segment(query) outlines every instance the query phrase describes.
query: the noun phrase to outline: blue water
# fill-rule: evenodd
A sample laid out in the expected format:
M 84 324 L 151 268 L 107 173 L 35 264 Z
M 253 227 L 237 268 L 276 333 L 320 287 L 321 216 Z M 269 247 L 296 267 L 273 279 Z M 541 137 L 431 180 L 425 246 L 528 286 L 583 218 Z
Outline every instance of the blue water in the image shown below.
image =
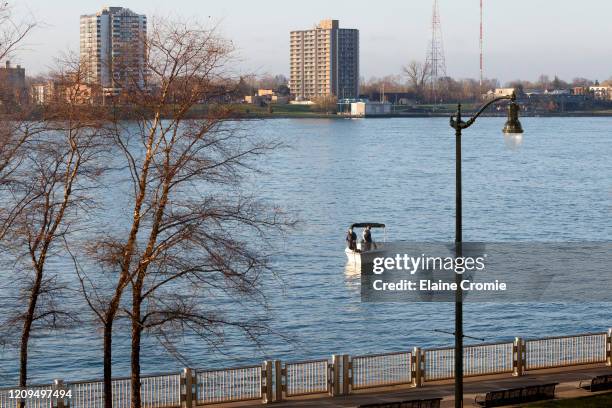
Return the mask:
M 344 234 L 348 225 L 358 221 L 386 222 L 388 239 L 415 241 L 454 241 L 454 135 L 446 119 L 317 120 L 277 119 L 246 122 L 247 131 L 283 142 L 287 147 L 272 152 L 259 166 L 264 172 L 252 176 L 248 184 L 259 196 L 282 207 L 300 220 L 295 230 L 273 244 L 277 253 L 272 264 L 278 277 L 270 277 L 265 285 L 272 330 L 258 346 L 229 331 L 218 350 L 197 337 L 177 339 L 187 362 L 181 362 L 165 351 L 154 339 L 149 339 L 143 350 L 143 372 L 170 372 L 186 366 L 212 368 L 257 363 L 267 358 L 290 360 L 320 358 L 340 353 L 359 354 L 452 344 L 453 338 L 433 330 L 453 331 L 453 305 L 442 303 L 361 304 L 359 277 L 345 267 Z M 502 135 L 503 118 L 482 118 L 463 135 L 464 208 L 464 241 L 610 241 L 612 237 L 612 118 L 522 118 L 525 133 L 521 147 L 512 146 Z M 588 293 L 581 304 L 465 304 L 465 334 L 492 341 L 606 330 L 612 323 L 608 305 L 588 302 Z M 94 327 L 84 324 L 75 329 L 35 338 L 30 357 L 31 382 L 44 382 L 54 379 L 74 380 L 101 377 L 101 337 Z M 120 324 L 114 345 L 114 374 L 125 375 L 129 373 L 129 338 Z M 0 384 L 12 384 L 17 376 L 17 351 L 6 348 L 0 353 Z M 57 262 L 59 273 L 70 274 L 68 265 Z

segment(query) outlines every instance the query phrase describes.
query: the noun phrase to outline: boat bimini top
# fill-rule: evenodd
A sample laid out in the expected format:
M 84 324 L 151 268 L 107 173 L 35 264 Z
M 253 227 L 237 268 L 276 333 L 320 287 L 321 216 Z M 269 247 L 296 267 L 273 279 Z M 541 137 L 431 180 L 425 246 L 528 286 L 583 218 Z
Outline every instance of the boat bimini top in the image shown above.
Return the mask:
M 364 228 L 368 227 L 373 228 L 386 228 L 385 224 L 379 223 L 355 223 L 351 225 L 350 228 Z
M 386 228 L 385 224 L 381 223 L 373 223 L 367 222 L 365 223 L 353 223 L 350 227 L 351 229 L 360 228 L 364 228 L 368 227 L 373 228 L 379 228 L 383 229 L 384 237 L 382 242 L 386 242 Z

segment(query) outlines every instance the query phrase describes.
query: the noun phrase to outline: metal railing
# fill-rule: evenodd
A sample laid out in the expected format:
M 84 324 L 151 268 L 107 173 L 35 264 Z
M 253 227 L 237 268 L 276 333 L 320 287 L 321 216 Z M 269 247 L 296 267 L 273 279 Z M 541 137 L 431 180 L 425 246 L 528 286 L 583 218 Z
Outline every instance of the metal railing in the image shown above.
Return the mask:
M 534 369 L 551 368 L 596 363 L 606 362 L 609 357 L 609 349 L 607 351 L 608 333 L 597 333 L 572 336 L 551 337 L 542 339 L 526 340 L 525 345 L 526 364 L 525 366 L 527 370 Z
M 454 362 L 454 349 L 450 348 L 438 348 L 436 349 L 428 349 L 424 350 L 425 358 L 424 380 L 427 381 L 440 380 L 453 378 Z M 464 360 L 464 368 L 465 366 L 465 358 Z
M 327 359 L 318 360 L 286 363 L 285 368 L 285 389 L 287 397 L 303 395 L 326 393 L 329 392 L 329 363 Z
M 73 407 L 103 408 L 104 404 L 104 399 L 103 382 L 99 381 L 85 381 L 81 382 L 77 382 L 69 384 L 68 387 L 72 392 L 70 404 Z
M 464 372 L 464 377 L 509 373 L 513 372 L 514 365 L 514 343 L 509 342 L 507 343 L 493 343 L 476 345 L 472 345 L 464 347 L 464 356 L 463 360 Z M 430 381 L 450 379 L 454 378 L 454 348 L 424 349 L 425 357 L 424 381 Z
M 168 374 L 161 376 L 148 376 L 143 378 L 141 384 L 141 392 L 143 403 L 143 407 L 148 408 L 158 408 L 180 406 L 181 402 L 181 374 Z M 82 407 L 86 408 L 90 407 Z
M 172 373 L 170 374 L 149 375 L 141 377 L 141 396 L 143 408 L 156 408 L 179 407 L 181 403 L 181 374 Z M 104 403 L 103 382 L 99 381 L 90 381 L 76 382 L 68 384 L 66 388 L 71 391 L 71 397 L 66 399 L 66 404 L 73 408 L 104 408 Z M 129 378 L 114 379 L 112 383 L 113 397 L 113 408 L 131 408 L 131 384 Z
M 130 404 L 131 394 L 131 390 L 130 381 L 127 377 L 122 379 L 114 380 L 112 382 L 113 404 L 113 408 L 129 408 Z
M 369 355 L 335 355 L 327 359 L 283 363 L 278 360 L 269 360 L 260 365 L 214 370 L 194 370 L 186 368 L 183 373 L 148 375 L 141 378 L 141 395 L 144 408 L 194 408 L 201 405 L 253 400 L 261 400 L 266 403 L 299 396 L 317 394 L 344 395 L 364 389 L 409 384 L 418 388 L 426 381 L 448 380 L 454 378 L 454 348 L 418 349 L 408 351 Z M 522 376 L 526 371 L 588 364 L 605 363 L 612 367 L 612 329 L 605 333 L 595 333 L 525 340 L 518 338 L 511 342 L 469 345 L 464 348 L 464 373 L 465 377 L 509 373 Z M 29 386 L 28 390 L 68 390 L 72 394 L 64 399 L 52 398 L 26 398 L 26 408 L 103 408 L 104 397 L 102 380 L 65 383 L 57 379 L 54 384 Z M 117 378 L 112 381 L 114 408 L 130 408 L 131 388 L 129 378 Z M 0 408 L 18 408 L 19 399 L 9 397 L 18 387 L 0 389 Z
M 204 404 L 262 399 L 262 366 L 249 366 L 236 368 L 213 370 L 195 370 L 197 404 Z
M 377 387 L 412 383 L 412 352 L 400 352 L 398 353 L 390 353 L 371 355 L 354 356 L 351 361 L 352 375 L 352 379 L 351 383 L 354 390 Z

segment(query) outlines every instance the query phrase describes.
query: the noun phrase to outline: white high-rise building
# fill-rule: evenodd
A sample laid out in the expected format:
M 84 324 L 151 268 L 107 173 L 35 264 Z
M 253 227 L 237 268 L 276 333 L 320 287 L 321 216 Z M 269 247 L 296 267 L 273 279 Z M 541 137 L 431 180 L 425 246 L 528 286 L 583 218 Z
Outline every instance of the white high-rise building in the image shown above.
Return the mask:
M 108 91 L 117 92 L 124 88 L 143 87 L 147 73 L 145 61 L 145 40 L 147 29 L 146 15 L 137 14 L 126 8 L 118 7 L 107 7 L 94 14 L 80 16 L 80 57 L 89 81 L 100 85 Z

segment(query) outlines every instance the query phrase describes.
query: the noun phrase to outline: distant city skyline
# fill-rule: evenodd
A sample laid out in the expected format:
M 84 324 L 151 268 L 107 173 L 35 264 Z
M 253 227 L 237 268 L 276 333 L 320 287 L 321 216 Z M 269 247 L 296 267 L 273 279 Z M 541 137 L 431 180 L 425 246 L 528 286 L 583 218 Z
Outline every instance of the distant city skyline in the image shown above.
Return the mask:
M 370 2 L 342 1 L 331 3 L 320 0 L 311 0 L 305 8 L 278 0 L 256 2 L 232 0 L 221 2 L 186 0 L 177 0 L 171 4 L 160 0 L 126 0 L 110 3 L 88 0 L 64 0 L 56 2 L 37 0 L 20 0 L 15 6 L 18 17 L 33 16 L 42 23 L 28 39 L 26 45 L 11 60 L 26 67 L 27 75 L 43 74 L 53 67 L 54 58 L 68 51 L 79 52 L 79 15 L 93 13 L 105 6 L 126 7 L 153 20 L 155 16 L 198 19 L 219 27 L 220 34 L 233 41 L 237 48 L 237 72 L 245 74 L 282 74 L 289 77 L 289 32 L 297 28 L 308 28 L 324 18 L 340 19 L 345 27 L 354 27 L 360 31 L 361 76 L 367 78 L 401 74 L 401 67 L 413 60 L 424 61 L 430 37 L 431 0 L 389 1 L 372 6 Z M 602 81 L 612 77 L 612 26 L 596 18 L 612 13 L 612 2 L 604 0 L 585 0 L 578 5 L 568 0 L 511 1 L 485 1 L 485 77 L 499 79 L 502 83 L 516 79 L 536 80 L 540 73 L 568 80 L 580 76 Z M 479 0 L 439 0 L 448 75 L 457 78 L 479 78 L 479 43 Z

